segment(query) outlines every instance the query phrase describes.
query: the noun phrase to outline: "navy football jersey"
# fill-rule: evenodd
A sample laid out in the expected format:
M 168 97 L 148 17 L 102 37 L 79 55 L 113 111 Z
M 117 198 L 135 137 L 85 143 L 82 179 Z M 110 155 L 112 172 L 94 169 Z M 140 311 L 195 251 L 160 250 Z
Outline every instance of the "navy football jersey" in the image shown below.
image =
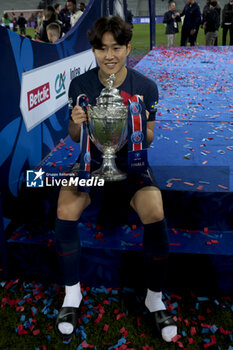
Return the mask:
M 135 95 L 143 96 L 143 100 L 145 104 L 147 111 L 149 111 L 149 117 L 148 121 L 154 121 L 157 109 L 158 97 L 158 90 L 155 82 L 136 71 L 130 68 L 127 68 L 127 75 L 123 83 L 117 88 L 124 100 L 124 104 L 128 107 L 128 99 Z M 76 104 L 77 97 L 81 94 L 85 94 L 89 99 L 90 105 L 96 105 L 96 98 L 100 96 L 101 91 L 104 87 L 98 77 L 98 67 L 97 67 L 73 79 L 70 85 L 69 92 L 69 102 L 73 108 Z M 128 149 L 126 143 L 121 150 L 117 152 L 116 164 L 119 168 L 126 169 L 128 161 L 127 159 L 128 155 Z M 97 167 L 98 167 L 101 162 L 101 153 L 91 141 L 91 166 L 92 170 Z

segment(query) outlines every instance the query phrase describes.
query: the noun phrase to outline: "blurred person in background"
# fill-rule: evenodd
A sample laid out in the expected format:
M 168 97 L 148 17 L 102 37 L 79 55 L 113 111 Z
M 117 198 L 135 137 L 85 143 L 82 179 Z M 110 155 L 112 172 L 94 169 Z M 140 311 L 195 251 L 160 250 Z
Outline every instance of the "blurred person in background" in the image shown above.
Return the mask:
M 226 44 L 226 40 L 228 31 L 229 31 L 230 37 L 230 41 L 229 45 L 233 45 L 233 0 L 229 0 L 229 3 L 225 4 L 224 8 L 222 12 L 222 26 L 223 30 L 222 35 L 222 45 L 225 46 Z
M 67 5 L 65 5 L 65 7 L 61 10 L 59 14 L 59 18 L 63 24 L 62 29 L 62 31 L 65 35 L 68 32 L 71 27 L 70 20 L 70 13 L 67 8 Z
M 182 27 L 181 36 L 181 46 L 186 46 L 188 41 L 189 43 L 190 41 L 190 46 L 195 46 L 197 36 L 200 24 L 201 24 L 201 14 L 199 6 L 195 1 L 196 0 L 187 0 L 187 3 L 184 8 L 181 14 L 180 15 L 181 17 L 185 16 L 184 19 Z
M 169 4 L 169 9 L 164 15 L 163 23 L 167 24 L 166 25 L 166 31 L 165 33 L 167 37 L 168 43 L 168 47 L 173 46 L 174 46 L 175 42 L 175 37 L 179 30 L 178 29 L 178 22 L 181 22 L 181 20 L 179 12 L 176 11 L 176 3 L 172 1 Z
M 54 22 L 52 23 L 51 23 L 46 27 L 47 35 L 48 39 L 50 43 L 55 43 L 60 38 L 61 34 L 61 28 L 59 24 Z
M 5 28 L 10 29 L 10 26 L 11 20 L 8 14 L 9 13 L 5 13 L 3 17 L 4 19 L 4 24 Z
M 85 11 L 86 7 L 85 3 L 83 1 L 82 3 L 81 1 L 79 10 L 83 12 Z
M 70 13 L 70 22 L 72 28 L 78 20 L 82 15 L 83 13 L 82 11 L 77 9 L 77 5 L 76 0 L 68 0 L 66 4 L 67 6 L 67 8 Z
M 54 22 L 59 24 L 61 26 L 60 21 L 57 20 L 56 17 L 55 9 L 51 6 L 48 6 L 44 11 L 44 19 L 41 25 L 39 34 L 39 38 L 40 40 L 45 42 L 49 42 L 49 40 L 47 34 L 46 28 L 49 24 Z
M 13 23 L 13 31 L 16 32 L 17 32 L 17 18 L 15 17 L 15 13 L 12 13 Z
M 206 46 L 214 46 L 215 42 L 216 39 L 218 35 L 218 31 L 220 24 L 220 19 L 218 11 L 216 10 L 217 2 L 218 1 L 211 1 L 209 5 L 209 10 L 206 11 L 205 18 L 204 17 L 205 22 L 203 24 L 203 28 L 205 32 L 206 44 Z
M 21 13 L 18 19 L 17 23 L 19 27 L 20 33 L 22 35 L 26 35 L 26 28 L 27 22 L 25 18 L 23 13 Z

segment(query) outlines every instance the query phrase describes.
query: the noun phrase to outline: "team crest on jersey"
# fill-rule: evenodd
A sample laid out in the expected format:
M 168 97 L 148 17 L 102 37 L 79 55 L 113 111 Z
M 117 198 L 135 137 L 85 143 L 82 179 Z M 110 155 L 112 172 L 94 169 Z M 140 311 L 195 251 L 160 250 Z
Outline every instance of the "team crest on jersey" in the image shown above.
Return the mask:
M 133 132 L 131 136 L 131 140 L 133 144 L 138 144 L 142 142 L 144 138 L 144 135 L 142 131 L 137 131 Z
M 157 101 L 153 101 L 155 102 L 151 102 L 150 107 L 150 111 L 152 112 L 156 112 L 157 110 Z
M 90 164 L 91 157 L 90 156 L 90 152 L 86 152 L 84 156 L 84 161 L 86 164 Z
M 130 105 L 130 113 L 135 116 L 140 114 L 142 109 L 142 108 L 139 102 L 132 102 Z
M 71 111 L 73 108 L 73 102 L 72 98 L 69 98 L 68 101 L 68 106 Z

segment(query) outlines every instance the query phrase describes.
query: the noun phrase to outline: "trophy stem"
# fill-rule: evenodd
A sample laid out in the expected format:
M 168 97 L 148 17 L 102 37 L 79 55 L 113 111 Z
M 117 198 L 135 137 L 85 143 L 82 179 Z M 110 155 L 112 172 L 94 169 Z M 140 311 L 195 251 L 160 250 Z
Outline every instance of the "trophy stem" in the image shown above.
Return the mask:
M 103 154 L 102 155 L 103 161 L 101 167 L 97 170 L 92 173 L 95 176 L 99 176 L 97 177 L 102 178 L 106 181 L 119 181 L 123 180 L 127 178 L 127 174 L 117 169 L 115 161 L 116 155 L 108 152 Z

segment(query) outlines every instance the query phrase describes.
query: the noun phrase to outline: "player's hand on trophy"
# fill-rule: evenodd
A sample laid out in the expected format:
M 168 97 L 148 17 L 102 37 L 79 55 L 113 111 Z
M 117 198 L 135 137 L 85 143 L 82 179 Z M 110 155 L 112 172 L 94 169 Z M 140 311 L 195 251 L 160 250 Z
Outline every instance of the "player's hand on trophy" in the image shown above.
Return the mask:
M 71 115 L 71 117 L 73 121 L 76 125 L 80 125 L 80 127 L 83 122 L 87 122 L 87 113 L 78 105 L 76 105 L 73 109 Z

